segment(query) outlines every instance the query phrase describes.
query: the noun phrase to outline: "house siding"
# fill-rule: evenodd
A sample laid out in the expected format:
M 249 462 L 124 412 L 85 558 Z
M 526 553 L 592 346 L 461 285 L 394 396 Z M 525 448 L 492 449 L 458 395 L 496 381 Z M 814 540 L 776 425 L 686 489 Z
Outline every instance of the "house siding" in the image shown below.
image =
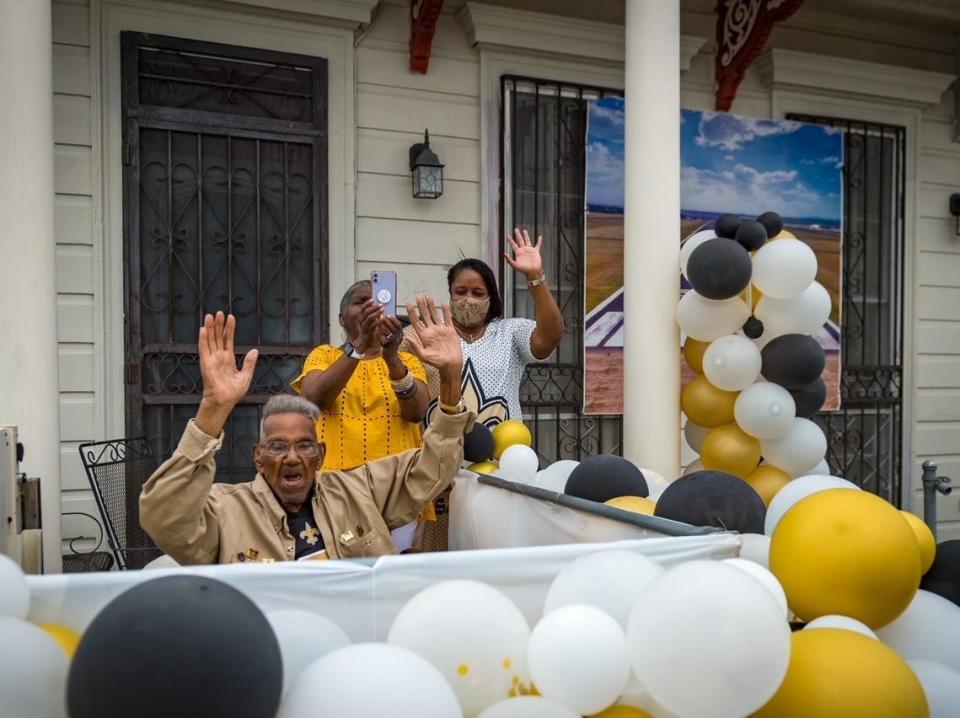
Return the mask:
M 98 275 L 94 266 L 95 246 L 93 170 L 92 70 L 90 32 L 90 9 L 88 3 L 68 0 L 55 0 L 52 5 L 53 25 L 53 84 L 55 193 L 56 279 L 58 316 L 61 464 L 61 505 L 63 513 L 82 512 L 100 518 L 76 447 L 96 438 L 97 393 L 95 375 L 97 340 L 95 313 Z M 67 514 L 62 521 L 62 534 L 65 546 L 76 537 L 91 537 L 75 543 L 77 549 L 88 550 L 94 546 L 98 530 L 88 518 Z
M 916 392 L 912 433 L 914 453 L 918 463 L 929 458 L 937 463 L 941 475 L 951 476 L 960 487 L 960 238 L 957 234 L 957 220 L 949 214 L 948 197 L 960 187 L 960 144 L 954 141 L 954 95 L 947 91 L 941 103 L 924 111 L 920 154 L 917 165 L 920 184 L 919 219 L 916 239 L 917 295 L 915 318 L 915 362 Z M 941 539 L 960 538 L 960 498 L 955 490 L 951 495 L 938 497 L 939 534 Z M 915 506 L 920 508 L 919 465 L 913 471 L 918 494 Z

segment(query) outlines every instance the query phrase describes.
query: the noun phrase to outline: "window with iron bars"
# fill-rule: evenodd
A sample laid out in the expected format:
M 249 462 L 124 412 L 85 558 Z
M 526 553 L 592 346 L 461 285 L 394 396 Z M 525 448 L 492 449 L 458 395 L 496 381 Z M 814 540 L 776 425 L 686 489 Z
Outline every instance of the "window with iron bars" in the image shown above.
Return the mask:
M 564 459 L 580 460 L 599 453 L 622 453 L 622 417 L 583 415 L 584 219 L 585 133 L 588 101 L 622 93 L 616 89 L 552 82 L 517 76 L 501 77 L 501 238 L 509 227 L 524 226 L 544 237 L 544 269 L 567 324 L 567 333 L 556 353 L 544 362 L 529 365 L 521 391 L 524 417 L 534 434 L 534 444 L 544 463 Z M 905 132 L 904 128 L 818 117 L 796 116 L 791 119 L 826 124 L 845 133 L 844 191 L 842 408 L 816 417 L 828 436 L 828 459 L 832 472 L 847 478 L 899 505 L 901 497 L 903 264 Z M 515 282 L 501 260 L 500 281 L 508 311 L 515 316 L 533 316 L 533 306 L 524 282 Z

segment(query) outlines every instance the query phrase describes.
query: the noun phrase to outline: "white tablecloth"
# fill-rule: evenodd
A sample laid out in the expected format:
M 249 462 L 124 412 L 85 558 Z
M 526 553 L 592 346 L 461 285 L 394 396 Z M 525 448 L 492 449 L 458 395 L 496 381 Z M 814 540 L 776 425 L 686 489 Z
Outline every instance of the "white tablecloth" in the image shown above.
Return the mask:
M 337 622 L 355 641 L 383 641 L 394 618 L 405 602 L 419 591 L 439 581 L 449 579 L 473 579 L 498 587 L 518 605 L 533 626 L 541 615 L 544 598 L 553 579 L 562 568 L 577 557 L 605 549 L 616 548 L 639 552 L 667 566 L 694 559 L 723 559 L 739 554 L 740 540 L 736 534 L 718 533 L 700 536 L 651 538 L 604 544 L 577 544 L 387 556 L 373 562 L 331 561 L 250 564 L 28 577 L 32 598 L 30 621 L 63 623 L 81 632 L 105 604 L 134 584 L 167 575 L 186 573 L 219 579 L 243 591 L 265 611 L 287 608 L 298 608 L 318 612 Z

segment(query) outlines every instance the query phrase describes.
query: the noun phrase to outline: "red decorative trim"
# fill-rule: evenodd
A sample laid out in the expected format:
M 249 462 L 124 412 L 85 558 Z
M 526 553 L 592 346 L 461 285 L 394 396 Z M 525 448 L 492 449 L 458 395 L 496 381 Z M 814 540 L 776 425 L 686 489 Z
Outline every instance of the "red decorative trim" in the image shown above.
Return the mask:
M 443 4 L 444 0 L 411 0 L 410 67 L 411 71 L 426 75 L 428 68 L 436 26 Z
M 775 24 L 787 19 L 799 9 L 804 0 L 717 0 L 716 10 L 717 18 L 716 34 L 717 50 L 715 58 L 716 101 L 715 108 L 719 111 L 729 111 L 736 95 L 738 88 L 748 69 L 761 53 Z

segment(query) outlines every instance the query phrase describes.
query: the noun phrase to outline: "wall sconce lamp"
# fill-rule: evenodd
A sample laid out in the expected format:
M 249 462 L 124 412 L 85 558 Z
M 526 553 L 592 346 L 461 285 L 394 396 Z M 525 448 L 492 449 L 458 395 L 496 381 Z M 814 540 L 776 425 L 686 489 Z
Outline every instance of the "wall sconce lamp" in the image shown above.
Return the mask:
M 409 152 L 409 167 L 411 172 L 413 197 L 435 199 L 440 197 L 443 192 L 443 164 L 441 164 L 438 157 L 430 148 L 428 131 L 425 130 L 423 143 L 417 143 L 411 146 Z
M 955 193 L 950 195 L 949 200 L 949 208 L 950 212 L 956 219 L 956 228 L 955 232 L 957 236 L 960 236 L 960 193 Z

